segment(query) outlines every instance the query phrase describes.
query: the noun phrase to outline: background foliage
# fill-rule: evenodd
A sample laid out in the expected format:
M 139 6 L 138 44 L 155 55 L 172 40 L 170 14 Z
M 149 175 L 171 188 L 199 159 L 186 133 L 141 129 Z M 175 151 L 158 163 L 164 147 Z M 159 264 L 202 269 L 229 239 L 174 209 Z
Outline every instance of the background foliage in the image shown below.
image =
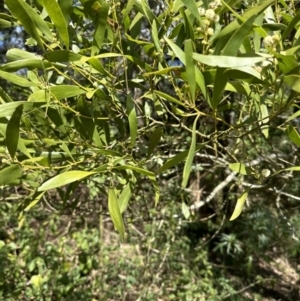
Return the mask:
M 299 63 L 299 4 L 293 1 L 147 1 L 6 0 L 0 15 L 1 38 L 0 49 L 6 55 L 1 58 L 0 119 L 1 194 L 0 213 L 0 297 L 4 300 L 293 300 L 299 298 L 299 173 Z

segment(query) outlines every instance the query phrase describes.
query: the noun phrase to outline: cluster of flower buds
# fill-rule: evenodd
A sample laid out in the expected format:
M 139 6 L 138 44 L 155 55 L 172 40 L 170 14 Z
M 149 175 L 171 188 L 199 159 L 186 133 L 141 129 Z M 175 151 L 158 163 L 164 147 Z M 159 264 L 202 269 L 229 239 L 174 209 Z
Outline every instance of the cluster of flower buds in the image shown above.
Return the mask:
M 279 36 L 275 34 L 276 35 L 269 35 L 264 38 L 263 43 L 266 49 L 269 50 L 276 51 L 276 46 L 279 42 L 280 41 L 280 37 Z
M 223 6 L 222 5 L 220 0 L 215 0 L 209 4 L 209 8 L 206 10 L 202 7 L 199 8 L 198 11 L 200 15 L 204 17 L 204 21 L 203 22 L 205 26 L 204 30 L 203 28 L 204 33 L 208 36 L 212 36 L 214 34 L 214 30 L 212 27 L 213 24 L 219 22 L 219 16 L 215 11 L 219 6 Z

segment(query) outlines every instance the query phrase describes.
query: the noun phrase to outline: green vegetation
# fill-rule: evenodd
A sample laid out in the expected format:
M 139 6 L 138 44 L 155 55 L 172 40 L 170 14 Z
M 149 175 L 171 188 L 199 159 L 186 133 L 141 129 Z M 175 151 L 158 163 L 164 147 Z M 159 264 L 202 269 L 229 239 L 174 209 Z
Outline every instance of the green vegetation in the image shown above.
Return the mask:
M 297 1 L 216 1 L 172 0 L 168 1 L 42 0 L 6 0 L 4 10 L 0 15 L 0 30 L 22 25 L 20 33 L 24 43 L 19 47 L 9 48 L 0 69 L 0 187 L 0 300 L 198 300 L 202 301 L 295 300 L 300 299 L 300 218 L 299 105 L 300 79 L 299 75 L 300 15 Z

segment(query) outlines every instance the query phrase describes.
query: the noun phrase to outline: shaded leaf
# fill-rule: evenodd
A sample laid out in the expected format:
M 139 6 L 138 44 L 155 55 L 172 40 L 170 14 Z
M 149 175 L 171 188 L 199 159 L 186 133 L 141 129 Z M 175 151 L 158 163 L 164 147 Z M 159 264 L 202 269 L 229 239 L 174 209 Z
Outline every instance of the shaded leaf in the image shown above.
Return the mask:
M 9 121 L 7 125 L 6 132 L 6 146 L 13 161 L 14 159 L 16 150 L 18 145 L 20 128 L 20 123 L 23 111 L 23 106 L 19 105 L 15 110 Z
M 213 110 L 215 110 L 219 104 L 223 96 L 223 93 L 228 80 L 228 78 L 226 75 L 226 69 L 222 68 L 217 68 L 213 90 L 213 96 L 211 102 L 209 103 L 211 106 Z
M 159 168 L 158 173 L 161 173 L 165 171 L 174 166 L 179 165 L 177 164 L 185 160 L 189 153 L 189 150 L 187 150 L 182 152 L 181 152 L 173 157 L 163 164 L 163 166 Z M 197 144 L 195 148 L 195 152 L 200 150 L 204 145 L 205 144 Z
M 110 4 L 105 2 L 102 2 L 102 3 L 97 11 L 96 15 L 95 24 L 96 28 L 94 32 L 93 41 L 93 45 L 97 47 L 100 50 L 105 36 L 106 31 L 108 14 L 110 6 Z
M 222 55 L 232 56 L 236 56 L 239 51 L 241 45 L 251 29 L 252 29 L 252 25 L 257 15 L 253 15 L 245 22 L 240 26 L 230 38 L 224 48 L 222 52 Z
M 157 145 L 158 145 L 163 132 L 161 128 L 156 128 L 154 132 L 152 134 L 150 138 L 150 140 L 148 150 L 147 158 L 149 158 L 152 154 Z
M 71 51 L 65 50 L 56 50 L 47 53 L 44 55 L 47 60 L 51 62 L 69 62 L 80 61 L 83 57 L 82 55 L 75 53 Z

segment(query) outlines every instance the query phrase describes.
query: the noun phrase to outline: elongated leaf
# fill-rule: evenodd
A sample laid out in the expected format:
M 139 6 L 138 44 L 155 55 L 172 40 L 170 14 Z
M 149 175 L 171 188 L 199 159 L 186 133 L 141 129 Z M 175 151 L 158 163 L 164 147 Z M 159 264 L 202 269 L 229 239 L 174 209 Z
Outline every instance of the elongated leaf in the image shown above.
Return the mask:
M 58 100 L 66 98 L 69 98 L 81 95 L 86 93 L 87 91 L 84 90 L 77 86 L 67 85 L 60 85 L 56 86 L 52 86 L 47 90 L 40 90 L 35 92 L 30 95 L 29 100 L 30 101 L 37 101 L 37 102 L 41 101 L 46 102 L 47 100 L 47 93 L 48 93 Z
M 17 71 L 21 69 L 26 68 L 30 70 L 35 69 L 42 69 L 50 67 L 51 65 L 50 63 L 46 61 L 42 61 L 41 59 L 23 59 L 25 60 L 21 60 L 13 62 L 12 62 L 2 65 L 2 69 L 3 71 L 12 72 Z M 32 86 L 32 83 L 29 84 Z
M 233 171 L 239 173 L 243 175 L 251 175 L 252 173 L 251 169 L 244 164 L 242 163 L 231 163 L 233 164 L 229 164 L 229 168 Z
M 121 169 L 125 170 L 128 169 L 133 170 L 139 173 L 149 177 L 150 178 L 155 178 L 155 174 L 154 173 L 143 168 L 141 168 L 137 166 L 129 165 L 123 165 L 119 166 L 116 166 L 113 168 L 117 169 Z
M 283 33 L 281 37 L 282 41 L 284 41 L 287 37 L 297 24 L 300 20 L 300 11 L 298 11 L 298 12 L 294 18 L 293 18 L 291 22 L 289 22 L 288 26 L 284 32 Z
M 69 39 L 68 26 L 65 19 L 60 7 L 57 2 L 56 0 L 42 0 L 43 5 L 45 8 L 50 18 L 54 24 L 57 29 L 61 39 L 65 44 L 67 49 L 69 48 Z
M 72 11 L 72 8 L 73 0 L 58 0 L 58 3 L 60 7 L 62 13 L 65 19 L 67 25 L 68 24 L 69 24 L 70 15 Z
M 226 75 L 226 69 L 222 68 L 217 68 L 217 71 L 215 77 L 215 81 L 213 91 L 213 97 L 210 104 L 213 110 L 215 110 L 218 106 L 223 96 L 223 93 L 228 80 L 227 76 Z
M 0 105 L 0 118 L 9 116 L 13 116 L 12 115 L 18 106 L 23 105 L 23 110 L 26 111 L 30 110 L 34 108 L 37 108 L 44 104 L 45 103 L 38 103 L 23 101 L 18 101 L 16 102 L 11 102 L 3 104 Z
M 43 195 L 44 195 L 45 191 L 43 191 L 43 192 L 36 195 L 36 196 L 24 210 L 26 212 L 27 212 L 34 206 L 39 202 Z
M 120 207 L 120 213 L 122 214 L 126 209 L 128 205 L 129 200 L 132 194 L 130 184 L 130 182 L 129 181 L 123 189 L 118 199 L 119 209 Z
M 9 49 L 6 53 L 7 61 L 9 62 L 22 60 L 27 59 L 42 59 L 43 57 L 33 53 L 28 52 L 24 50 L 16 48 L 11 48 L 13 49 Z
M 237 201 L 234 211 L 230 219 L 230 221 L 231 221 L 237 218 L 241 213 L 244 206 L 244 204 L 248 196 L 249 190 L 248 188 L 247 190 L 245 190 L 241 196 Z
M 150 138 L 150 140 L 148 150 L 147 158 L 149 158 L 152 154 L 157 145 L 158 145 L 163 132 L 161 128 L 156 128 L 154 132 L 152 134 Z
M 291 114 L 293 115 L 289 117 L 284 123 L 287 123 L 296 118 L 299 116 L 300 116 L 300 110 L 298 111 L 293 114 Z
M 284 78 L 284 82 L 285 82 L 289 85 L 291 89 L 299 93 L 300 93 L 300 76 L 298 75 L 288 75 L 290 76 L 285 76 Z
M 205 79 L 203 75 L 200 70 L 199 70 L 197 66 L 195 66 L 195 72 L 197 85 L 198 85 L 204 97 L 208 102 L 210 101 L 209 98 L 209 93 L 208 95 L 205 83 Z
M 101 147 L 103 147 L 103 144 L 100 138 L 99 134 L 97 130 L 96 124 L 91 115 L 90 112 L 87 101 L 83 97 L 79 97 L 78 102 L 77 108 L 78 110 L 81 114 L 80 119 L 83 126 L 87 132 L 89 136 L 90 139 L 94 142 L 96 146 Z
M 81 55 L 70 51 L 64 50 L 54 50 L 56 51 L 52 51 L 45 54 L 45 57 L 48 61 L 53 62 L 70 62 L 79 61 L 84 57 Z
M 182 202 L 181 210 L 183 215 L 185 218 L 185 219 L 189 219 L 190 215 L 190 211 L 188 207 L 185 202 Z
M 22 176 L 22 170 L 20 165 L 19 164 L 16 164 L 9 166 L 1 170 L 0 171 L 0 186 L 6 185 L 11 183 L 18 179 Z
M 253 16 L 254 15 L 258 15 L 262 13 L 268 6 L 272 5 L 275 1 L 276 0 L 265 0 L 267 1 L 263 1 L 258 5 L 256 5 L 248 10 L 243 14 L 241 15 L 241 19 L 246 20 L 247 20 Z M 237 20 L 235 20 L 228 25 L 220 32 L 216 38 L 216 39 L 220 39 L 221 37 L 225 36 L 238 29 L 239 28 L 239 24 Z
M 189 85 L 190 89 L 191 96 L 192 100 L 192 103 L 195 103 L 196 83 L 196 78 L 195 65 L 193 59 L 193 47 L 192 40 L 187 40 L 185 44 L 185 51 L 186 65 L 187 81 Z
M 133 148 L 135 145 L 137 134 L 137 118 L 134 103 L 132 98 L 130 94 L 127 95 L 126 104 L 126 108 L 128 117 L 130 132 L 131 140 L 131 144 Z
M 155 20 L 153 20 L 151 34 L 152 32 L 152 38 L 157 52 L 160 52 L 161 48 L 158 35 L 157 25 Z
M 260 113 L 263 125 L 261 127 L 262 132 L 265 137 L 268 138 L 269 134 L 269 125 L 267 124 L 269 121 L 268 115 L 269 117 L 269 115 L 267 106 L 265 104 L 261 104 L 260 109 Z
M 294 167 L 287 168 L 282 171 L 300 171 L 300 166 L 292 166 Z
M 185 106 L 184 104 L 175 98 L 171 96 L 170 95 L 160 91 L 154 90 L 153 93 L 159 96 L 165 100 L 170 101 L 168 102 L 174 103 L 178 105 Z
M 164 164 L 158 171 L 158 173 L 161 173 L 165 171 L 174 166 L 179 165 L 177 164 L 185 160 L 189 153 L 189 150 L 186 150 L 176 155 L 170 159 L 166 162 Z M 205 144 L 197 144 L 195 148 L 195 152 L 200 150 L 204 145 Z
M 248 34 L 252 27 L 252 25 L 256 17 L 256 15 L 250 17 L 247 21 L 243 23 L 239 29 L 231 36 L 227 43 L 222 52 L 222 55 L 231 56 L 236 56 L 244 40 Z
M 23 111 L 23 106 L 19 105 L 15 110 L 11 118 L 8 123 L 6 131 L 6 142 L 7 148 L 12 159 L 14 160 L 16 150 L 17 150 L 18 143 L 19 139 L 20 123 Z
M 13 101 L 9 95 L 0 87 L 0 99 L 2 103 L 4 101 L 6 103 L 13 102 Z M 2 101 L 1 99 L 2 97 Z M 0 109 L 1 111 L 1 107 Z
M 5 2 L 7 6 L 13 15 L 21 22 L 25 29 L 32 38 L 36 40 L 40 47 L 44 48 L 42 41 L 38 33 L 37 28 L 36 19 L 34 22 L 35 15 L 37 15 L 40 20 L 42 20 L 39 24 L 42 24 L 43 20 L 34 12 L 32 8 L 22 0 L 6 0 Z
M 96 173 L 97 172 L 90 172 L 75 170 L 73 171 L 68 171 L 57 175 L 43 183 L 38 189 L 38 191 L 43 191 L 52 189 L 63 186 L 76 181 L 80 180 Z
M 185 53 L 171 40 L 166 37 L 164 37 L 164 38 L 171 48 L 177 58 L 185 65 L 186 65 L 185 57 Z
M 181 0 L 181 1 L 187 8 L 190 12 L 200 23 L 201 25 L 202 21 L 201 17 L 198 11 L 198 7 L 196 6 L 196 2 L 193 0 Z
M 29 81 L 25 78 L 8 72 L 2 71 L 0 71 L 0 77 L 1 77 L 6 80 L 16 85 L 23 87 L 29 87 L 36 86 L 38 85 L 34 83 Z
M 108 15 L 110 4 L 105 2 L 103 2 L 97 11 L 95 26 L 96 24 L 96 29 L 94 33 L 93 41 L 93 45 L 97 47 L 99 51 L 100 48 L 101 49 L 103 41 L 105 36 L 106 28 L 108 23 L 107 22 Z
M 238 57 L 226 56 L 204 55 L 196 53 L 193 53 L 193 58 L 197 61 L 209 66 L 215 67 L 226 68 L 232 68 L 239 67 L 252 66 L 265 60 L 267 59 L 264 57 Z
M 121 240 L 124 241 L 125 237 L 125 229 L 119 206 L 119 204 L 116 197 L 114 189 L 110 188 L 108 192 L 108 206 L 109 212 L 115 228 L 119 233 L 121 237 Z
M 291 141 L 299 147 L 300 147 L 300 136 L 296 128 L 289 125 L 288 124 L 286 131 Z
M 199 116 L 199 114 L 195 119 L 192 130 L 192 136 L 191 143 L 187 158 L 184 168 L 183 173 L 182 187 L 185 188 L 188 182 L 189 177 L 193 161 L 195 152 L 196 144 L 196 131 L 197 123 Z

